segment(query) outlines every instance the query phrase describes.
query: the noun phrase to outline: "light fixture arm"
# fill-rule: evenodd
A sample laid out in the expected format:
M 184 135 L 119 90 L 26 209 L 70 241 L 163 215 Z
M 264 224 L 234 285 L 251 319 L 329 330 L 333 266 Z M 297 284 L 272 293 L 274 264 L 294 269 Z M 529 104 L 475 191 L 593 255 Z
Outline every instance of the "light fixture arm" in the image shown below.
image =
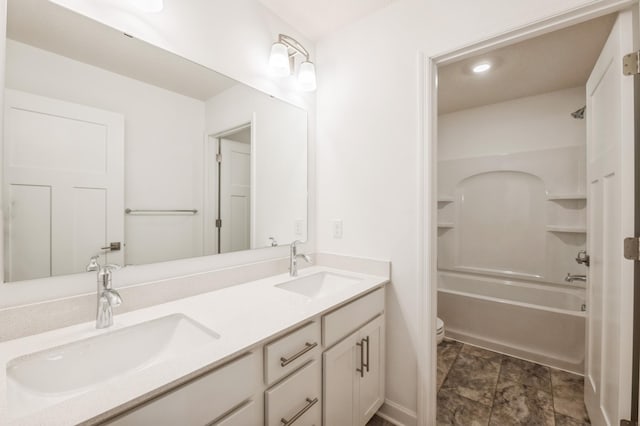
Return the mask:
M 278 42 L 283 44 L 294 51 L 288 54 L 291 58 L 297 54 L 299 54 L 305 57 L 306 61 L 310 61 L 309 60 L 310 53 L 304 48 L 300 42 L 289 36 L 283 34 L 279 34 Z

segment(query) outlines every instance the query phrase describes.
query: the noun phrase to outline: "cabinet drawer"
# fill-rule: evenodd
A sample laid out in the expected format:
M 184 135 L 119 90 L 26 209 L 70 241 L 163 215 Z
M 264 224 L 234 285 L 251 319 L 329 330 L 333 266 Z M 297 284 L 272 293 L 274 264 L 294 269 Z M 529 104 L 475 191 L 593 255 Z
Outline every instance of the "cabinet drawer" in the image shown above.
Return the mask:
M 320 324 L 317 322 L 313 322 L 265 346 L 264 352 L 265 356 L 265 383 L 269 385 L 277 381 L 281 378 L 297 369 L 312 359 L 316 358 L 320 351 Z
M 261 417 L 259 404 L 254 401 L 249 401 L 222 419 L 215 422 L 209 426 L 257 426 L 263 424 Z
M 329 347 L 344 337 L 350 334 L 372 319 L 379 314 L 384 311 L 384 288 L 380 288 L 358 299 L 335 311 L 323 316 L 322 321 L 323 343 L 325 347 Z
M 281 426 L 291 424 L 298 426 L 321 426 L 321 366 L 318 361 L 314 361 L 299 371 L 265 392 L 266 417 L 265 426 Z
M 153 424 L 155 426 L 168 425 L 202 425 L 207 424 L 246 400 L 260 387 L 260 357 L 258 353 L 250 353 L 180 387 L 160 396 L 141 406 L 132 410 L 106 424 L 121 426 Z

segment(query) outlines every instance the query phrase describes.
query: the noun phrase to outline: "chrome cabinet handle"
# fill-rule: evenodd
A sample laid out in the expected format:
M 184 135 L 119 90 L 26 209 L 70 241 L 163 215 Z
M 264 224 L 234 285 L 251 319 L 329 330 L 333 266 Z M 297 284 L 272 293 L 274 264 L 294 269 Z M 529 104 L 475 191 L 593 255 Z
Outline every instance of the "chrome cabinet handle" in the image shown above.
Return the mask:
M 280 359 L 281 363 L 281 367 L 285 367 L 286 366 L 314 348 L 319 344 L 316 342 L 312 343 L 306 342 L 304 348 L 289 358 L 281 357 Z
M 360 368 L 356 368 L 356 371 L 360 373 L 361 378 L 364 377 L 365 368 L 364 355 L 364 344 L 363 346 L 364 339 L 363 339 L 355 344 L 360 347 Z
M 367 374 L 369 371 L 370 351 L 369 335 L 367 337 L 363 339 L 363 342 L 366 342 L 366 363 L 363 362 L 363 368 L 367 368 L 366 369 Z
M 290 419 L 288 420 L 284 418 L 280 419 L 283 426 L 288 426 L 293 424 L 302 416 L 312 407 L 318 402 L 318 398 L 310 399 L 311 398 L 306 398 L 306 400 L 307 404 L 297 413 Z

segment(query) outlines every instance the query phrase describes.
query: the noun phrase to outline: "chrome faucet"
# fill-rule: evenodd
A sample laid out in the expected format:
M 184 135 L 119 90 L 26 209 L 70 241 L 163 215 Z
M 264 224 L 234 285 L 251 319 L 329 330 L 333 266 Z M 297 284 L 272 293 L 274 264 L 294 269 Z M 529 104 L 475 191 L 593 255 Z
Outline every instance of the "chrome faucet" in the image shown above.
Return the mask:
M 298 275 L 297 259 L 300 257 L 304 259 L 307 263 L 311 263 L 311 259 L 307 254 L 297 253 L 297 244 L 302 242 L 297 240 L 292 242 L 290 246 L 290 259 L 289 272 L 291 277 L 294 277 Z
M 97 271 L 97 301 L 96 328 L 99 329 L 107 328 L 113 325 L 113 312 L 112 308 L 120 306 L 122 302 L 121 297 L 117 291 L 112 288 L 112 271 L 120 269 L 120 265 L 110 264 L 100 266 L 97 262 L 97 256 L 94 256 L 87 267 L 87 271 Z
M 566 282 L 570 282 L 577 281 L 586 282 L 586 275 L 573 275 L 569 273 L 568 272 L 566 278 L 565 276 L 565 280 Z

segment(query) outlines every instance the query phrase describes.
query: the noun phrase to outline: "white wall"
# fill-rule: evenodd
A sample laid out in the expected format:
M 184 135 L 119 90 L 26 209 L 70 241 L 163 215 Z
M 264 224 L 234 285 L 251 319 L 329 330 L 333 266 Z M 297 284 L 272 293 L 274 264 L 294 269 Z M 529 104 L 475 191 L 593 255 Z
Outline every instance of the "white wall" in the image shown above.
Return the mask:
M 303 110 L 242 85 L 237 85 L 215 96 L 206 102 L 206 127 L 208 135 L 213 135 L 253 121 L 252 148 L 252 209 L 254 228 L 251 237 L 253 242 L 252 247 L 266 247 L 271 236 L 275 238 L 279 244 L 289 244 L 295 240 L 306 240 L 307 236 L 307 175 L 305 160 L 307 156 L 307 147 L 305 142 L 307 131 L 307 113 Z M 295 221 L 301 221 L 302 232 L 295 234 Z
M 6 0 L 0 0 L 0 87 L 4 87 L 5 79 L 5 67 L 3 66 L 5 63 L 6 49 L 2 47 L 4 44 L 6 35 L 7 19 L 6 20 L 7 12 L 7 5 Z M 0 113 L 0 135 L 4 135 L 4 121 L 3 116 L 4 107 Z M 4 262 L 0 262 L 0 277 L 4 277 Z M 0 105 L 4 105 L 4 91 L 0 91 Z M 0 244 L 1 249 L 0 252 L 0 259 L 4 259 L 4 244 Z M 2 210 L 0 207 L 0 223 L 4 223 L 4 219 L 2 216 Z M 0 176 L 0 188 L 2 188 L 4 184 Z
M 575 119 L 569 114 L 584 106 L 586 102 L 586 90 L 584 86 L 567 89 L 459 111 L 438 116 L 438 157 L 439 161 L 463 158 L 523 152 L 573 146 L 586 146 L 586 130 L 585 121 Z
M 6 87 L 52 98 L 94 107 L 121 114 L 125 117 L 125 207 L 135 209 L 197 209 L 202 213 L 202 190 L 203 184 L 201 155 L 205 125 L 205 103 L 200 101 L 18 42 L 7 40 Z M 127 215 L 125 223 L 125 264 L 142 264 L 202 255 L 202 216 L 137 216 Z
M 317 238 L 319 251 L 392 260 L 392 284 L 388 292 L 387 327 L 387 412 L 411 424 L 417 405 L 416 347 L 418 343 L 418 303 L 420 270 L 426 260 L 417 257 L 422 236 L 418 234 L 421 166 L 421 90 L 426 84 L 420 71 L 424 65 L 421 58 L 435 56 L 589 3 L 602 4 L 606 1 L 570 0 L 543 0 L 532 2 L 489 0 L 478 2 L 459 2 L 428 0 L 401 0 L 319 42 L 317 47 L 319 82 L 317 103 L 318 113 L 317 154 Z M 331 221 L 337 218 L 344 221 L 343 239 L 332 239 Z
M 573 118 L 570 113 L 585 105 L 586 87 L 577 87 L 440 115 L 438 119 L 438 198 L 445 196 L 453 197 L 452 202 L 438 203 L 438 223 L 450 227 L 438 229 L 438 268 L 482 275 L 488 273 L 563 286 L 568 285 L 564 280 L 567 273 L 586 274 L 586 268 L 573 260 L 579 251 L 585 249 L 586 234 L 582 232 L 568 233 L 549 232 L 547 226 L 586 229 L 586 200 L 547 200 L 547 194 L 586 194 L 586 121 Z M 529 241 L 529 251 L 513 250 L 522 241 Z M 504 228 L 506 222 L 523 226 Z

